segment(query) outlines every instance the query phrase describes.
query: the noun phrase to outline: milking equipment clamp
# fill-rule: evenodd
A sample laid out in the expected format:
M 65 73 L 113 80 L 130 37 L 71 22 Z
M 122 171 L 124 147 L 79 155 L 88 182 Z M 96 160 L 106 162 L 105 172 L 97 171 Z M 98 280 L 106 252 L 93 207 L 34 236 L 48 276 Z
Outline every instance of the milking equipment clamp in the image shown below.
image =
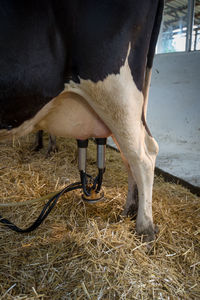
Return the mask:
M 105 171 L 105 154 L 106 142 L 106 138 L 96 138 L 97 150 L 97 159 L 98 175 L 94 178 L 86 173 L 86 166 L 87 154 L 88 140 L 77 140 L 78 150 L 78 165 L 82 187 L 83 192 L 82 196 L 82 199 L 87 202 L 94 203 L 102 199 L 105 193 L 101 192 L 100 192 L 102 184 L 103 176 L 103 175 Z
M 82 199 L 90 203 L 94 203 L 102 199 L 104 195 L 100 190 L 102 185 L 103 175 L 105 171 L 105 158 L 106 138 L 96 138 L 97 148 L 97 159 L 98 175 L 94 178 L 90 175 L 86 173 L 86 164 L 87 154 L 88 140 L 77 140 L 78 148 L 78 167 L 79 169 L 81 182 L 76 182 L 69 185 L 58 192 L 52 193 L 40 199 L 29 200 L 24 202 L 25 205 L 27 201 L 29 204 L 31 200 L 33 202 L 40 200 L 49 199 L 47 203 L 44 206 L 38 218 L 34 221 L 32 225 L 24 229 L 20 228 L 10 221 L 8 219 L 4 218 L 0 215 L 0 222 L 14 231 L 20 233 L 27 233 L 32 231 L 36 229 L 45 219 L 51 211 L 61 196 L 66 193 L 78 189 L 82 189 L 83 193 L 82 195 Z

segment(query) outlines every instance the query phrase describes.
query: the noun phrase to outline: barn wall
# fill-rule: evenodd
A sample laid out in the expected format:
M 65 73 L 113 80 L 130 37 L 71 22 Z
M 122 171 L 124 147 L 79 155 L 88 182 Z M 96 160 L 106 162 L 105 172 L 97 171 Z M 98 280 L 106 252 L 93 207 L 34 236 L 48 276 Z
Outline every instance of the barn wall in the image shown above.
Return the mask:
M 153 69 L 147 118 L 150 129 L 153 135 L 159 143 L 160 149 L 156 165 L 160 168 L 174 175 L 184 179 L 195 185 L 200 186 L 200 52 L 159 54 L 155 56 Z

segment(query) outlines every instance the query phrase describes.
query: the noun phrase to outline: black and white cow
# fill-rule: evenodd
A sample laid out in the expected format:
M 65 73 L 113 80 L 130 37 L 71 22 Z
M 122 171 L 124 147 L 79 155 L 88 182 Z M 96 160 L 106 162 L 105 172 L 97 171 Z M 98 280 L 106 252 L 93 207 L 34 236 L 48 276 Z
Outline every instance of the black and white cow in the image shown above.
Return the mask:
M 155 161 L 158 150 L 158 145 L 150 133 L 146 124 L 146 115 L 150 78 L 154 52 L 160 25 L 163 7 L 163 0 L 42 0 L 0 0 L 0 139 L 23 135 L 33 130 L 46 129 L 50 134 L 85 139 L 91 137 L 106 137 L 112 134 L 119 145 L 128 169 L 128 177 L 129 185 L 127 202 L 124 209 L 125 214 L 133 213 L 137 206 L 137 193 L 139 199 L 136 224 L 137 233 L 146 235 L 146 241 L 154 240 L 155 230 L 152 217 L 152 190 L 154 174 Z

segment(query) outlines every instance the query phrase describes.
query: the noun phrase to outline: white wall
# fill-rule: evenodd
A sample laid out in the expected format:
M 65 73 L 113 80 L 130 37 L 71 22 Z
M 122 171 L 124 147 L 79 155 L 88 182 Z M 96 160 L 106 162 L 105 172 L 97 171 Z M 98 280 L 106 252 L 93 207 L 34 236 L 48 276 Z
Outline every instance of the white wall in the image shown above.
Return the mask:
M 153 135 L 159 143 L 160 149 L 156 165 L 160 168 L 170 173 L 186 180 L 195 185 L 200 186 L 200 51 L 187 53 L 179 53 L 159 54 L 155 56 L 151 84 L 147 119 L 149 127 Z

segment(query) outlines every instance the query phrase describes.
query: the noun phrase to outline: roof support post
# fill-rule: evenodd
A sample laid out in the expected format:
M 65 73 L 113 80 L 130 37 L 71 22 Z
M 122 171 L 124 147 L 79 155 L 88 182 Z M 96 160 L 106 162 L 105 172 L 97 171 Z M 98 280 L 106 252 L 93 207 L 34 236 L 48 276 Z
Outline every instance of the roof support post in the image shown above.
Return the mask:
M 192 35 L 194 20 L 194 12 L 195 4 L 195 0 L 188 0 L 188 5 L 187 22 L 187 26 L 186 43 L 186 50 L 187 52 L 191 51 L 192 41 Z

